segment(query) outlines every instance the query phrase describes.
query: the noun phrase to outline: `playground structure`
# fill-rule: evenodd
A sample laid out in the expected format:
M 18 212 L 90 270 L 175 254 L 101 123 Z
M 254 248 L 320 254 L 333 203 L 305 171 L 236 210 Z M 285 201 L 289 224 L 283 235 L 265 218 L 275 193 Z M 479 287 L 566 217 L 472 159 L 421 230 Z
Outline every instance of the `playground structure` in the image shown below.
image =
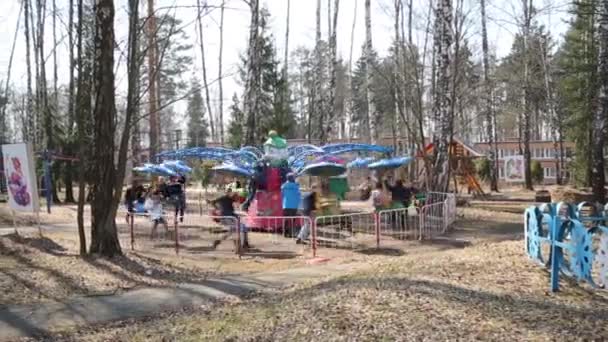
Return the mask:
M 449 147 L 451 174 L 453 176 L 454 192 L 458 193 L 461 188 L 466 187 L 468 191 L 478 196 L 486 196 L 477 177 L 474 162 L 475 159 L 484 156 L 460 140 L 454 137 L 451 142 Z M 434 146 L 432 142 L 425 147 L 424 155 L 420 154 L 417 157 L 423 159 L 433 154 Z
M 550 291 L 558 291 L 560 276 L 589 284 L 593 288 L 605 288 L 608 282 L 608 226 L 606 226 L 608 219 L 608 206 L 602 206 L 586 202 L 577 205 L 562 202 L 558 203 L 549 203 L 538 206 L 532 206 L 526 209 L 524 216 L 525 244 L 525 249 L 529 257 L 550 271 Z

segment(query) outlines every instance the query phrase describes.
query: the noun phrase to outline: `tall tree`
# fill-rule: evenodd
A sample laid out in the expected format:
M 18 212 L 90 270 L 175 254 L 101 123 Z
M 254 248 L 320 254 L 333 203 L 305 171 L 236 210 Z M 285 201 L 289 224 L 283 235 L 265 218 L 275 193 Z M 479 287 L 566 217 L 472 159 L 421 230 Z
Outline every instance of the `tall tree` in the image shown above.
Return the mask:
M 95 82 L 94 135 L 95 142 L 93 162 L 96 166 L 92 185 L 93 199 L 91 205 L 91 239 L 90 252 L 110 257 L 122 253 L 118 237 L 115 218 L 117 203 L 114 205 L 114 186 L 117 180 L 117 172 L 114 160 L 115 156 L 115 130 L 116 112 L 114 86 L 114 0 L 97 0 L 95 11 L 96 30 L 95 39 L 95 59 L 94 68 Z
M 448 190 L 450 169 L 449 156 L 449 145 L 451 140 L 453 120 L 452 91 L 452 78 L 450 74 L 452 46 L 453 42 L 452 17 L 452 4 L 451 0 L 438 0 L 437 6 L 436 23 L 437 30 L 434 34 L 439 36 L 435 38 L 436 63 L 436 83 L 434 95 L 434 107 L 433 105 L 435 123 L 434 138 L 434 180 L 431 184 L 435 190 L 444 192 Z
M 222 145 L 224 144 L 224 113 L 223 102 L 223 71 L 222 67 L 223 61 L 223 51 L 224 29 L 224 20 L 225 4 L 225 0 L 222 0 L 220 11 L 220 35 L 218 69 L 218 92 L 219 126 L 219 140 Z
M 26 66 L 27 80 L 26 111 L 26 129 L 24 130 L 26 133 L 25 140 L 33 144 L 36 142 L 35 137 L 35 125 L 33 103 L 32 77 L 31 66 L 31 45 L 30 40 L 32 33 L 33 22 L 30 24 L 30 0 L 23 0 L 24 16 L 24 32 L 26 44 Z
M 239 106 L 239 102 L 237 94 L 235 93 L 232 98 L 232 104 L 230 108 L 230 113 L 231 119 L 228 128 L 228 144 L 233 148 L 239 148 L 243 145 L 244 139 L 244 135 L 245 115 L 241 110 Z
M 75 66 L 74 55 L 74 8 L 73 0 L 69 0 L 68 7 L 68 37 L 69 59 L 69 73 L 68 96 L 68 106 L 66 140 L 64 146 L 65 153 L 70 155 L 75 154 L 74 147 L 74 137 L 73 132 L 75 120 L 74 113 L 75 90 L 74 77 L 74 70 Z M 67 162 L 64 176 L 64 180 L 66 188 L 65 198 L 65 202 L 74 203 L 73 184 L 73 166 L 71 162 Z
M 154 0 L 148 0 L 147 4 L 148 14 L 147 26 L 148 42 L 148 81 L 149 129 L 149 157 L 153 160 L 158 152 L 160 145 L 160 122 L 158 104 L 158 92 L 157 88 L 158 84 L 157 65 L 158 67 L 157 46 L 157 39 L 156 41 L 157 30 L 156 15 L 154 9 Z
M 371 29 L 371 0 L 365 0 L 365 16 L 366 38 L 365 43 L 366 69 L 366 96 L 368 111 L 368 121 L 370 136 L 370 141 L 373 145 L 377 143 L 378 135 L 378 131 L 377 127 L 378 123 L 378 113 L 376 112 L 374 94 L 371 85 L 373 81 L 373 72 L 371 68 L 373 60 L 372 32 Z
M 216 138 L 214 120 L 211 108 L 209 91 L 209 87 L 207 79 L 206 58 L 205 56 L 204 39 L 202 20 L 202 12 L 203 8 L 201 4 L 200 0 L 197 0 L 197 19 L 199 39 L 200 48 L 202 65 L 202 69 L 203 83 L 205 91 L 205 97 L 211 130 L 211 137 L 215 142 Z
M 330 133 L 332 133 L 332 128 L 336 128 L 336 121 L 338 117 L 338 107 L 336 102 L 337 72 L 338 65 L 337 56 L 337 29 L 339 5 L 339 0 L 335 0 L 334 4 L 333 23 L 333 29 L 329 40 L 330 56 L 330 66 L 331 70 L 329 90 L 329 117 L 327 121 L 325 129 L 326 133 L 322 135 L 325 139 L 329 138 Z M 335 133 L 339 133 L 339 129 L 333 134 L 336 135 Z M 321 141 L 322 145 L 327 141 Z
M 8 125 L 6 115 L 6 108 L 8 107 L 9 99 L 9 90 L 14 53 L 18 35 L 21 17 L 25 3 L 22 3 L 17 20 L 17 23 L 15 28 L 11 50 L 10 52 L 9 61 L 7 69 L 7 74 L 4 87 L 0 104 L 0 143 L 5 144 L 8 140 Z
M 481 10 L 482 38 L 483 64 L 484 89 L 485 91 L 485 120 L 487 140 L 489 144 L 488 158 L 490 163 L 490 185 L 491 191 L 498 191 L 498 166 L 495 153 L 496 149 L 494 135 L 494 114 L 492 101 L 493 95 L 492 85 L 490 81 L 490 70 L 487 32 L 486 13 L 486 0 L 480 0 Z
M 598 105 L 594 112 L 593 123 L 593 157 L 592 186 L 595 200 L 601 203 L 605 203 L 606 194 L 605 183 L 605 171 L 604 150 L 605 138 L 607 133 L 608 107 L 608 0 L 599 0 L 598 27 L 598 71 L 598 84 L 599 86 Z
M 77 66 L 78 72 L 76 98 L 75 115 L 77 134 L 78 156 L 79 156 L 78 169 L 78 186 L 77 221 L 79 236 L 80 255 L 86 254 L 86 238 L 84 228 L 84 209 L 86 197 L 85 190 L 88 171 L 92 158 L 92 137 L 90 136 L 92 116 L 92 67 L 93 49 L 89 45 L 94 37 L 94 22 L 91 18 L 93 13 L 85 12 L 84 0 L 78 0 L 77 51 Z
M 352 68 L 353 51 L 354 43 L 354 37 L 356 24 L 357 14 L 357 5 L 358 1 L 355 1 L 354 7 L 353 20 L 351 28 L 350 44 L 349 51 L 348 69 L 349 95 L 345 121 L 346 121 L 347 139 L 350 142 L 353 137 L 352 130 L 352 118 L 354 103 Z
M 575 143 L 574 159 L 570 164 L 571 180 L 578 185 L 591 186 L 591 178 L 593 165 L 590 151 L 592 143 L 591 137 L 594 108 L 593 104 L 597 102 L 597 75 L 598 65 L 597 50 L 595 32 L 595 6 L 596 0 L 585 0 L 573 4 L 573 10 L 574 14 L 564 38 L 564 42 L 557 52 L 555 71 L 559 104 L 557 108 L 563 112 L 567 138 Z
M 197 78 L 191 81 L 191 94 L 188 100 L 187 110 L 188 122 L 188 129 L 187 133 L 188 137 L 188 147 L 194 147 L 205 146 L 205 142 L 208 135 L 207 124 L 205 121 L 205 108 L 202 95 L 201 94 L 201 86 Z
M 531 154 L 530 147 L 531 123 L 530 92 L 529 42 L 530 28 L 532 23 L 533 9 L 533 0 L 522 0 L 524 17 L 523 32 L 523 49 L 524 53 L 523 80 L 523 94 L 522 98 L 523 104 L 523 116 L 522 114 L 523 124 L 522 130 L 523 136 L 524 171 L 525 185 L 525 189 L 533 190 L 531 167 Z
M 248 48 L 247 51 L 247 64 L 244 94 L 243 111 L 246 117 L 245 139 L 244 143 L 250 145 L 254 145 L 258 143 L 257 128 L 257 117 L 260 93 L 261 92 L 260 83 L 261 70 L 260 66 L 261 62 L 261 48 L 259 40 L 259 32 L 260 10 L 259 0 L 251 0 L 248 2 L 250 9 L 251 17 L 250 22 Z

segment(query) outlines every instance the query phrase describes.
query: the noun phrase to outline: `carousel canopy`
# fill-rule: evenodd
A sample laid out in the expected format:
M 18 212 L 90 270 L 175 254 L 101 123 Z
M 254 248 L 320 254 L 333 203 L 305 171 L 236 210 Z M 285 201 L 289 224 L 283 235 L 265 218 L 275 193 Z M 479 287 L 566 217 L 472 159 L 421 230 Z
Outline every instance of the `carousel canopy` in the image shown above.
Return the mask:
M 395 158 L 383 159 L 372 163 L 368 165 L 368 168 L 373 170 L 384 169 L 392 169 L 404 166 L 410 163 L 414 159 L 411 157 L 399 157 Z

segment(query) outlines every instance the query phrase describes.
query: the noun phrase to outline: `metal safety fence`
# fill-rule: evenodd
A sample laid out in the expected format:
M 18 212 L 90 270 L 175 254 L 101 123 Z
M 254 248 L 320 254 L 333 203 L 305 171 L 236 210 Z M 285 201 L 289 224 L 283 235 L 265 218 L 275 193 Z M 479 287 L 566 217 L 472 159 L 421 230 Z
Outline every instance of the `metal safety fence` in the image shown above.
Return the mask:
M 181 252 L 194 253 L 212 252 L 242 256 L 262 256 L 278 258 L 300 257 L 310 253 L 315 257 L 319 248 L 345 249 L 356 250 L 389 247 L 398 247 L 405 240 L 415 240 L 430 239 L 438 235 L 445 234 L 456 219 L 456 199 L 453 194 L 429 193 L 423 206 L 387 210 L 351 213 L 339 215 L 310 217 L 306 216 L 273 216 L 257 217 L 253 220 L 244 216 L 215 216 L 189 212 L 182 218 L 172 211 L 167 212 L 160 220 L 153 220 L 148 214 L 126 213 L 127 225 L 118 227 L 130 237 L 130 249 L 173 248 L 177 255 Z

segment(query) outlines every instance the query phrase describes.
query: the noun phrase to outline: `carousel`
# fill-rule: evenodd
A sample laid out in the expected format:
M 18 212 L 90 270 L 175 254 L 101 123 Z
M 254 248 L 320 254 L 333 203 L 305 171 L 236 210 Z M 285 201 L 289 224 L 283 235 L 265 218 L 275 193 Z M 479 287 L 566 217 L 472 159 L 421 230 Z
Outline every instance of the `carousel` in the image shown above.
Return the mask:
M 393 156 L 393 148 L 385 146 L 347 143 L 318 146 L 307 144 L 288 146 L 287 141 L 274 131 L 270 131 L 263 147 L 247 146 L 237 149 L 218 147 L 196 147 L 162 152 L 156 156 L 162 161 L 158 164 L 148 164 L 132 169 L 136 172 L 166 176 L 173 176 L 192 171 L 194 165 L 203 161 L 211 161 L 216 164 L 211 169 L 214 174 L 236 180 L 242 185 L 241 193 L 244 200 L 243 206 L 245 224 L 251 229 L 268 230 L 276 229 L 280 222 L 274 218 L 283 216 L 281 186 L 286 180 L 288 174 L 295 174 L 304 191 L 310 191 L 313 186 L 318 193 L 316 207 L 319 215 L 340 215 L 340 201 L 344 200 L 348 187 L 347 175 L 349 170 L 368 169 L 380 176 L 388 170 L 404 166 L 411 162 L 413 158 Z

